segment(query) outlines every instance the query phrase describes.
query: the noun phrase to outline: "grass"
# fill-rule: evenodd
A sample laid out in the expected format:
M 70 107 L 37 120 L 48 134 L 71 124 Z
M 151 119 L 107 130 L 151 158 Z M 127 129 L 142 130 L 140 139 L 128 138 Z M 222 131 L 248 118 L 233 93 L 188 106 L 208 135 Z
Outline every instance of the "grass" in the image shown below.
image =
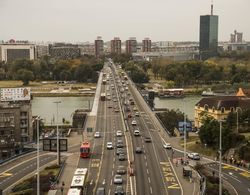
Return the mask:
M 250 133 L 240 133 L 240 135 L 244 135 L 247 140 L 250 140 Z
M 15 195 L 34 194 L 35 191 L 34 186 L 36 186 L 36 180 L 35 176 L 33 176 L 23 181 L 22 181 L 12 188 L 15 192 L 10 193 L 10 195 Z M 42 171 L 40 173 L 40 180 L 41 184 L 40 189 L 43 194 L 46 194 L 48 190 L 49 182 L 49 176 L 54 175 L 52 176 L 57 176 L 59 173 L 60 169 L 57 165 L 53 165 L 49 167 L 47 167 Z
M 206 147 L 203 145 L 202 145 L 198 136 L 190 136 L 187 140 L 187 150 L 189 150 L 195 152 L 196 152 L 202 155 L 215 157 L 217 151 L 214 150 L 210 148 Z M 182 139 L 180 142 L 181 147 L 182 146 L 184 146 L 184 142 Z

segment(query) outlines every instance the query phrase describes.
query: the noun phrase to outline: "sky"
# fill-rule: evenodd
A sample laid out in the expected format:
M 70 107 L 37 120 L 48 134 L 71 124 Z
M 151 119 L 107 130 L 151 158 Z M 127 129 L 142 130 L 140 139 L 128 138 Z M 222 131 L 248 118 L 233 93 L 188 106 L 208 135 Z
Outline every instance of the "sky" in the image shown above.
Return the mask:
M 0 40 L 6 41 L 10 39 L 36 41 L 57 41 L 77 43 L 78 42 L 93 42 L 97 36 L 101 36 L 104 41 L 108 41 L 118 36 L 123 41 L 135 36 L 138 42 L 148 36 L 152 41 L 199 41 L 199 25 L 200 15 L 205 15 L 210 14 L 210 10 L 211 0 L 0 0 Z M 243 33 L 243 39 L 250 42 L 250 0 L 213 0 L 214 8 L 214 15 L 219 15 L 219 41 L 228 41 L 230 38 L 230 34 L 236 30 Z

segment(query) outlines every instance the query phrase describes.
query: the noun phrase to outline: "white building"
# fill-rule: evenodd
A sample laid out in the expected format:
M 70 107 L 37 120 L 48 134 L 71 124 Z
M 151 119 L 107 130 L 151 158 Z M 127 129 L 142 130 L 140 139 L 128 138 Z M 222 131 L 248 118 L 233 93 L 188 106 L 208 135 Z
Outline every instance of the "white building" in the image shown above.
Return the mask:
M 35 46 L 36 45 L 25 42 L 19 42 L 11 41 L 8 43 L 4 43 L 0 44 L 0 60 L 2 61 L 9 62 L 13 61 L 17 59 L 27 59 L 32 60 L 36 59 Z

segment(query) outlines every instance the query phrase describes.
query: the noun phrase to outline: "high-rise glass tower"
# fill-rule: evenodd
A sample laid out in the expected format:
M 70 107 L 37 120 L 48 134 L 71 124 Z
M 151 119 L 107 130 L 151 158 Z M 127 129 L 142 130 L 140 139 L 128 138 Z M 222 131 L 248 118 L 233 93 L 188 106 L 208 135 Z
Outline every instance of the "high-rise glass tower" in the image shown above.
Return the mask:
M 204 15 L 200 16 L 200 39 L 199 41 L 200 55 L 202 59 L 206 59 L 210 57 L 216 56 L 218 48 L 218 17 L 217 15 L 213 15 L 213 5 L 211 5 L 211 15 Z

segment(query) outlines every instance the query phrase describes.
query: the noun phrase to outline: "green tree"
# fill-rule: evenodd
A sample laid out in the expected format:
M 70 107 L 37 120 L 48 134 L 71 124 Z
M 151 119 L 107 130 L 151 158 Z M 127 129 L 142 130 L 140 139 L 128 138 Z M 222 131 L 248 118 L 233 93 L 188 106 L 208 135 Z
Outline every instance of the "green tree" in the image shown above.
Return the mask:
M 17 76 L 18 74 L 17 78 L 21 80 L 22 80 L 23 84 L 23 85 L 27 85 L 30 83 L 28 82 L 34 80 L 34 76 L 33 72 L 25 69 L 19 69 L 17 72 Z

